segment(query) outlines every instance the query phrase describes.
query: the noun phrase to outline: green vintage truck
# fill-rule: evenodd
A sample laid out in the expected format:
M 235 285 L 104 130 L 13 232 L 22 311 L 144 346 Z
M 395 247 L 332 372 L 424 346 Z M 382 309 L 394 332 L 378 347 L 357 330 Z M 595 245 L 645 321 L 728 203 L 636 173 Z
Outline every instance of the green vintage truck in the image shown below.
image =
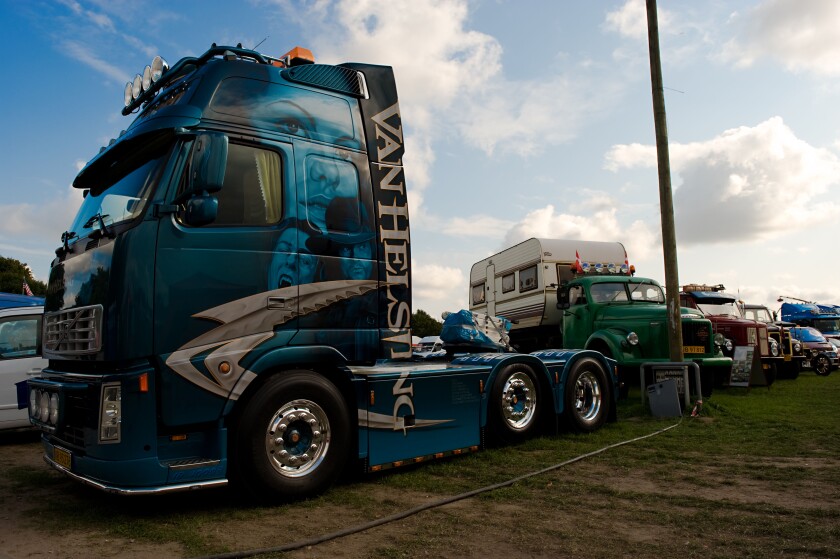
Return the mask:
M 621 243 L 535 238 L 515 245 L 473 264 L 470 277 L 470 310 L 503 317 L 511 321 L 510 345 L 522 353 L 548 349 L 594 349 L 618 362 L 620 381 L 626 394 L 628 384 L 638 384 L 640 380 L 639 368 L 643 363 L 670 362 L 667 323 L 668 314 L 662 286 L 654 280 L 634 276 L 634 268 L 628 264 L 627 252 Z M 731 375 L 732 360 L 723 354 L 724 335 L 714 335 L 711 323 L 699 310 L 682 308 L 682 334 L 685 359 L 699 365 L 703 392 L 708 395 L 715 384 L 720 385 Z

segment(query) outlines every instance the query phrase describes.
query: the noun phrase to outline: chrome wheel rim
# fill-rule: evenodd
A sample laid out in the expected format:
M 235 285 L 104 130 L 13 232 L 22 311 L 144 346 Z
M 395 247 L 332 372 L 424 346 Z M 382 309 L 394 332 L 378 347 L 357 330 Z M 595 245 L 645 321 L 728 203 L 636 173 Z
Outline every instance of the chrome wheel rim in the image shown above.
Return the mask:
M 602 399 L 601 387 L 596 375 L 589 371 L 584 371 L 577 379 L 575 383 L 575 391 L 574 402 L 575 412 L 582 421 L 586 422 L 592 422 L 598 417 L 601 409 Z
M 330 442 L 330 430 L 328 417 L 324 410 L 316 403 L 308 400 L 294 400 L 282 406 L 269 421 L 265 439 L 265 449 L 272 467 L 280 474 L 287 477 L 300 477 L 309 474 L 319 466 L 327 454 Z
M 534 383 L 530 376 L 524 372 L 514 372 L 506 381 L 503 387 L 501 402 L 503 418 L 509 427 L 514 430 L 522 430 L 528 427 L 535 418 L 536 410 L 536 391 Z

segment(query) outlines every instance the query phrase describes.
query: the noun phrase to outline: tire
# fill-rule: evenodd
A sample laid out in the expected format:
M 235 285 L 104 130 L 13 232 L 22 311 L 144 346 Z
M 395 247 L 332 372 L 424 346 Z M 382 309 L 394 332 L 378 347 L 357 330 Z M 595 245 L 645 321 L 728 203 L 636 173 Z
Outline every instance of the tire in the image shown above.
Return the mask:
M 489 435 L 494 442 L 511 444 L 520 442 L 531 436 L 538 430 L 542 404 L 539 392 L 539 381 L 532 368 L 523 364 L 511 364 L 502 368 L 497 375 L 490 393 L 488 416 Z
M 812 361 L 812 365 L 816 374 L 819 376 L 829 376 L 831 369 L 831 363 L 828 357 L 823 354 L 818 354 Z
M 608 376 L 603 367 L 597 360 L 589 357 L 578 360 L 574 363 L 567 379 L 564 391 L 564 419 L 571 429 L 578 432 L 593 432 L 603 426 L 609 413 L 610 403 L 610 386 L 608 382 Z
M 268 380 L 247 403 L 234 429 L 232 458 L 235 462 L 232 472 L 239 474 L 234 482 L 244 487 L 253 497 L 286 500 L 313 495 L 324 491 L 337 479 L 348 462 L 351 439 L 350 419 L 346 403 L 336 386 L 320 375 L 310 371 L 295 370 L 281 372 Z

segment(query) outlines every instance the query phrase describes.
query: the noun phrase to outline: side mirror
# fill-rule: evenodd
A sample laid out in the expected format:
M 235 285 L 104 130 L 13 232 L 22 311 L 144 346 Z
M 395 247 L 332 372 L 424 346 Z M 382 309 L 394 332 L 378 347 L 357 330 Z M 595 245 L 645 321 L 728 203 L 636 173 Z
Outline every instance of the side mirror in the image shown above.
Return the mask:
M 188 190 L 190 194 L 198 194 L 202 192 L 214 193 L 220 190 L 224 182 L 228 152 L 228 138 L 225 134 L 210 132 L 203 132 L 197 136 L 193 147 L 190 183 Z
M 569 295 L 569 290 L 568 286 L 560 286 L 557 291 L 557 304 L 556 306 L 558 309 L 565 310 L 570 308 Z
M 194 196 L 186 201 L 184 205 L 185 207 L 183 219 L 187 225 L 195 227 L 206 225 L 216 220 L 218 209 L 218 199 L 206 193 L 202 193 Z

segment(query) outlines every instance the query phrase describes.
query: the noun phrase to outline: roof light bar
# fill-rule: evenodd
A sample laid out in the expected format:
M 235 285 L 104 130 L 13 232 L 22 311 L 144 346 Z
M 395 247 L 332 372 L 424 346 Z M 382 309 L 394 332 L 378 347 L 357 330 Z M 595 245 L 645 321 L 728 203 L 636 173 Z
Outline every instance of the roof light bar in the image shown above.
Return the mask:
M 142 74 L 137 74 L 132 81 L 126 84 L 124 92 L 124 106 L 128 107 L 139 98 L 144 93 L 150 90 L 155 83 L 164 75 L 169 68 L 168 64 L 161 56 L 156 56 L 150 65 L 145 66 Z

